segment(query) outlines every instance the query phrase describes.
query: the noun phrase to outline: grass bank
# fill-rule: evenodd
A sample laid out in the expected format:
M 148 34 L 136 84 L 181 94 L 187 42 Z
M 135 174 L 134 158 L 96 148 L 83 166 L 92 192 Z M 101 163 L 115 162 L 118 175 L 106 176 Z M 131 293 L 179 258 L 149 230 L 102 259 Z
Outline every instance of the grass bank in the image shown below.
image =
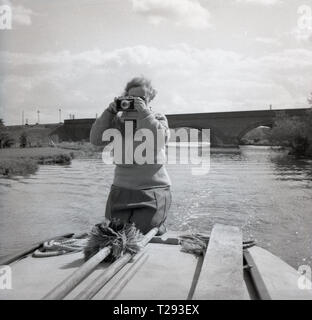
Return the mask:
M 20 137 L 24 132 L 27 137 L 27 147 L 31 148 L 32 147 L 48 147 L 51 140 L 50 135 L 53 131 L 62 124 L 39 124 L 37 125 L 29 125 L 5 126 L 5 132 L 9 134 L 10 138 L 14 140 L 14 144 L 13 146 L 18 148 L 20 145 Z
M 75 157 L 82 158 L 86 158 L 84 157 L 91 158 L 101 158 L 101 154 L 103 150 L 103 147 L 99 146 L 95 146 L 93 145 L 89 142 L 63 142 L 55 144 L 58 148 L 65 150 L 74 152 L 75 156 Z
M 43 148 L 23 148 L 25 149 L 18 148 L 0 149 L 0 176 L 4 176 L 25 175 L 35 173 L 38 168 L 39 164 L 70 164 L 72 159 L 74 158 L 74 152 L 67 150 L 60 149 L 60 148 L 45 147 Z

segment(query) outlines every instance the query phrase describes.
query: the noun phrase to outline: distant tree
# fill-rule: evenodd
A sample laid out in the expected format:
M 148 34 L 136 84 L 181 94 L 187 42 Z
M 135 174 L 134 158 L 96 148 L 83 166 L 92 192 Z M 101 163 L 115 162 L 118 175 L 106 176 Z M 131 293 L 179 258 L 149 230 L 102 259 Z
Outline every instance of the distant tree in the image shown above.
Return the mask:
M 245 144 L 259 144 L 261 145 L 270 144 L 269 139 L 269 137 L 271 133 L 271 128 L 263 126 L 260 126 L 246 133 L 241 140 L 242 143 Z
M 282 112 L 278 113 L 274 124 L 272 129 L 270 138 L 272 143 L 290 147 L 293 154 L 300 156 L 309 154 L 312 147 L 312 111 L 309 110 L 306 117 L 302 118 L 296 117 L 291 117 L 286 114 Z
M 20 146 L 21 148 L 25 148 L 27 145 L 27 139 L 28 141 L 27 137 L 28 139 L 26 132 L 22 132 L 22 133 L 19 138 Z
M 0 148 L 8 148 L 10 147 L 15 143 L 14 139 L 11 138 L 9 134 L 6 130 L 6 128 L 4 124 L 3 119 L 0 119 Z
M 3 131 L 1 132 L 0 133 L 0 149 L 4 148 L 8 148 L 12 146 L 15 142 L 14 139 L 12 139 L 8 133 L 4 131 Z

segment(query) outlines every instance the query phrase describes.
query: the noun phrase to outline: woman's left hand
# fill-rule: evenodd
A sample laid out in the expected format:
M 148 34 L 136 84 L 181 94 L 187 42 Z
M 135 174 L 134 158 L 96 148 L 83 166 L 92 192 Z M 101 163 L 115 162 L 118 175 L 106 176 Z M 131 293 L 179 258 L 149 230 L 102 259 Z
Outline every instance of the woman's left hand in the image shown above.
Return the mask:
M 143 111 L 148 109 L 148 108 L 145 102 L 142 98 L 138 97 L 137 97 L 134 102 L 134 106 L 137 111 L 139 112 L 143 112 Z

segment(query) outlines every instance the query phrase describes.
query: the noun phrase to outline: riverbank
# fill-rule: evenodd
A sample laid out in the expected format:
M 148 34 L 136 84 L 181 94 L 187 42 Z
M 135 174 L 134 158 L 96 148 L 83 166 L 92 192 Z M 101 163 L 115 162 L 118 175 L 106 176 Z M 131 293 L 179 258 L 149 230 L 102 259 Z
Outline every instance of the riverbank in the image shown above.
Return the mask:
M 101 158 L 101 154 L 103 150 L 103 147 L 99 146 L 95 146 L 93 145 L 89 142 L 67 142 L 63 141 L 65 142 L 57 143 L 55 145 L 56 147 L 63 150 L 70 151 L 74 152 L 75 156 L 79 158 Z
M 52 164 L 70 164 L 75 155 L 73 151 L 69 150 L 64 150 L 60 148 L 46 147 L 40 148 L 18 148 L 0 149 L 0 176 L 10 176 L 19 175 L 23 176 L 29 174 L 35 173 L 37 170 L 39 165 Z
M 13 147 L 19 148 L 20 144 L 20 138 L 23 133 L 26 137 L 27 143 L 27 147 L 31 148 L 32 147 L 48 147 L 51 142 L 51 133 L 63 124 L 57 123 L 51 124 L 45 124 L 25 125 L 5 126 L 3 129 L 9 136 L 13 141 Z

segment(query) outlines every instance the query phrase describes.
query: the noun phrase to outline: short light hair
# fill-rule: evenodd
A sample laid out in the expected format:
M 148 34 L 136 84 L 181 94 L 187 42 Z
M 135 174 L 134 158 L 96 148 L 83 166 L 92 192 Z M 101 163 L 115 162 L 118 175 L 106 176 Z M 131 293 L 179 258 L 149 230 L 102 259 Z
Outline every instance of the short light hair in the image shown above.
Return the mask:
M 153 100 L 157 93 L 157 91 L 152 87 L 151 82 L 151 81 L 143 76 L 139 77 L 136 77 L 129 81 L 126 86 L 124 90 L 124 95 L 128 95 L 129 90 L 132 88 L 139 87 L 141 86 L 146 88 L 149 96 L 149 101 Z

